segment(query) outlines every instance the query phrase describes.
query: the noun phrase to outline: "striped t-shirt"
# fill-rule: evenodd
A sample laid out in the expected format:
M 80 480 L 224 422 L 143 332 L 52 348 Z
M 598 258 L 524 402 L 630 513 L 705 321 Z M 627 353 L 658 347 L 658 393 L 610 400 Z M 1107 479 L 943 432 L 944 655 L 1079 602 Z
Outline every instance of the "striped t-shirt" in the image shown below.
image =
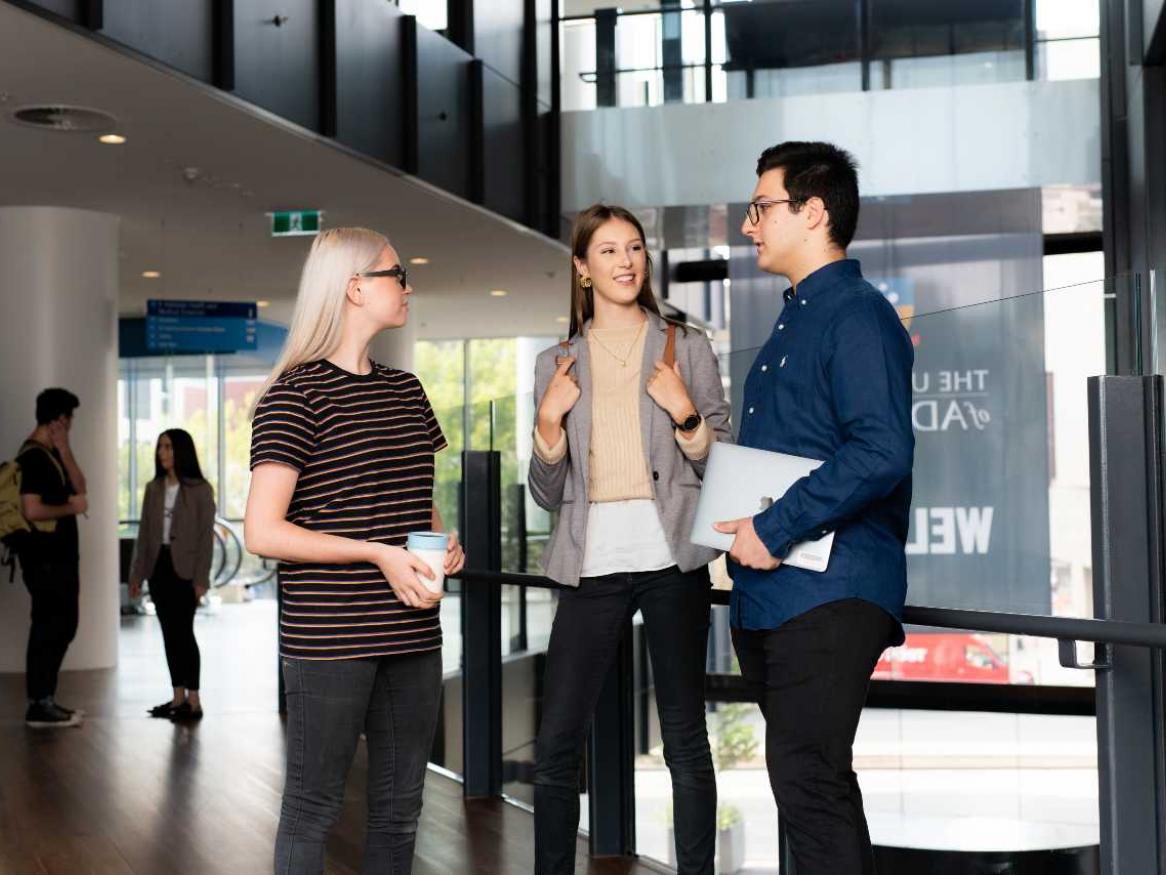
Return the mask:
M 419 379 L 412 374 L 373 363 L 370 374 L 354 375 L 324 360 L 296 366 L 273 383 L 258 404 L 253 423 L 251 467 L 270 462 L 291 466 L 300 472 L 287 514 L 288 521 L 305 528 L 351 538 L 404 546 L 409 532 L 432 528 L 434 454 L 447 445 Z M 370 563 L 336 564 L 282 562 L 280 566 L 281 591 L 280 646 L 282 656 L 325 660 L 362 658 L 439 649 L 442 643 L 438 608 L 418 609 L 401 604 L 378 567 Z

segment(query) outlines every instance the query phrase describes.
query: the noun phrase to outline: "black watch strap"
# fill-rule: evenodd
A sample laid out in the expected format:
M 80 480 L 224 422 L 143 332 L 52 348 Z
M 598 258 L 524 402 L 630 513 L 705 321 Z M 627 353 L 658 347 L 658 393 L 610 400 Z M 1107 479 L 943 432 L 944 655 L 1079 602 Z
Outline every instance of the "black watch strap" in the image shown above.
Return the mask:
M 691 414 L 680 423 L 673 422 L 673 427 L 686 432 L 690 432 L 696 429 L 702 421 L 702 417 L 698 411 Z

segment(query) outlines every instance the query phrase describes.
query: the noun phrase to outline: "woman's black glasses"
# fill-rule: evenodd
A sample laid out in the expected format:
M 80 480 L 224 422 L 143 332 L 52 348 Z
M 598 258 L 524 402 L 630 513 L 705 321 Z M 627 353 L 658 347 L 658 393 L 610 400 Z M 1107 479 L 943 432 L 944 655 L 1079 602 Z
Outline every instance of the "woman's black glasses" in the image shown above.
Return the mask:
M 408 285 L 407 275 L 407 271 L 405 267 L 401 265 L 397 265 L 389 269 L 384 270 L 368 271 L 359 274 L 359 276 L 368 278 L 385 277 L 393 277 L 398 278 L 403 289 Z

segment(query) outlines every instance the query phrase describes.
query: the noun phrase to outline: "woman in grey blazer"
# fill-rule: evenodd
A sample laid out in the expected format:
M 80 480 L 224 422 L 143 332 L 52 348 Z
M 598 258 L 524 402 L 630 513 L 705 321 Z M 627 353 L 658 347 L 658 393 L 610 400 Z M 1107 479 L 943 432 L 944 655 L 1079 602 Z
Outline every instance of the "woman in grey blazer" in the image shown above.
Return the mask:
M 708 564 L 718 553 L 688 541 L 708 451 L 713 441 L 731 439 L 729 413 L 714 353 L 704 333 L 664 320 L 653 295 L 643 228 L 633 214 L 621 207 L 596 205 L 580 213 L 573 232 L 571 339 L 542 353 L 536 362 L 535 401 L 538 412 L 528 481 L 536 503 L 559 514 L 544 556 L 545 574 L 570 588 L 561 592 L 548 649 L 543 713 L 537 739 L 535 773 L 536 875 L 573 874 L 579 814 L 580 746 L 624 628 L 636 610 L 641 610 L 653 669 L 665 759 L 672 776 L 674 834 L 680 875 L 712 875 L 715 846 L 716 787 L 705 722 L 704 674 L 710 616 Z
M 213 490 L 202 474 L 193 440 L 186 430 L 170 428 L 157 438 L 155 477 L 147 483 L 142 504 L 141 519 L 131 567 L 130 598 L 137 598 L 143 581 L 148 579 L 150 592 L 163 633 L 166 656 L 173 687 L 173 698 L 149 710 L 152 717 L 186 720 L 199 720 L 203 714 L 200 696 L 200 654 L 192 626 L 198 602 L 209 588 L 213 549 L 215 506 Z

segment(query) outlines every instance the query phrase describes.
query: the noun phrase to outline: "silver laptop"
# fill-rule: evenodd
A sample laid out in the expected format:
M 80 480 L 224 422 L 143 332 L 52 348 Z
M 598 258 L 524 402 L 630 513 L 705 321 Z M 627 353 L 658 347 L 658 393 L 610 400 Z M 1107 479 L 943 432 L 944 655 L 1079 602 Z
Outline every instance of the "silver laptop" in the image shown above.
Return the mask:
M 713 523 L 753 516 L 773 504 L 796 482 L 820 466 L 823 462 L 807 458 L 717 442 L 712 445 L 690 538 L 691 542 L 727 551 L 731 548 L 734 536 L 715 531 Z M 834 531 L 819 539 L 796 544 L 783 564 L 818 572 L 826 571 L 834 537 Z

